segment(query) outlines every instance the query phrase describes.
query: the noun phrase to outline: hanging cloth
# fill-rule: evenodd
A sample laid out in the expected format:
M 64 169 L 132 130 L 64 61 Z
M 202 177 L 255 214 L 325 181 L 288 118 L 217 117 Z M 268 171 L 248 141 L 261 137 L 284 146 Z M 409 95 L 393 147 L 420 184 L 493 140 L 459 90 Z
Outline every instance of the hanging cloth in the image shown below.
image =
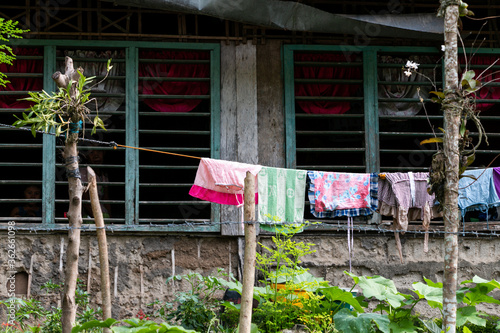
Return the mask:
M 275 216 L 281 221 L 302 223 L 304 215 L 305 192 L 306 184 L 306 170 L 299 170 L 267 167 L 263 167 L 258 174 L 258 182 L 259 186 L 258 195 L 259 199 L 258 212 L 259 221 L 266 222 L 272 222 Z M 269 231 L 274 231 L 275 227 L 261 223 L 261 229 Z
M 258 189 L 257 182 L 257 175 L 263 166 L 206 158 L 201 158 L 194 183 L 189 192 L 190 195 L 199 199 L 221 204 L 242 206 L 244 202 L 244 181 L 247 171 L 251 172 L 256 178 L 255 186 L 256 198 L 256 203 L 258 203 L 257 194 Z
M 363 216 L 372 215 L 377 208 L 378 202 L 378 174 L 374 173 L 369 174 L 355 173 L 345 173 L 314 171 L 308 171 L 309 183 L 308 197 L 309 197 L 311 213 L 316 217 L 321 218 L 330 218 L 344 216 Z
M 431 219 L 440 215 L 434 205 L 435 197 L 427 192 L 427 185 L 428 173 L 385 173 L 385 180 L 381 180 L 379 185 L 379 214 L 387 216 L 392 216 L 396 242 L 401 262 L 403 263 L 402 249 L 399 237 L 399 233 L 404 233 L 408 228 L 409 221 L 419 219 L 423 220 L 423 224 L 424 230 L 428 231 Z M 426 233 L 424 239 L 424 252 L 428 252 L 428 234 Z
M 466 211 L 480 210 L 478 211 L 487 212 L 490 207 L 495 207 L 500 206 L 500 200 L 495 187 L 495 183 L 493 177 L 493 168 L 484 169 L 466 170 L 463 174 L 459 181 L 459 189 L 458 204 L 464 218 Z

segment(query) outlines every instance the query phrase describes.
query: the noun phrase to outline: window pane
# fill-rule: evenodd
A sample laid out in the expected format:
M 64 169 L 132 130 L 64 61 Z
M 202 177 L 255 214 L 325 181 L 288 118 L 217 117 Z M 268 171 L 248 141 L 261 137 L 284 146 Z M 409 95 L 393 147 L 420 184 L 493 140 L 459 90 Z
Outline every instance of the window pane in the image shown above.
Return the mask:
M 160 151 L 198 157 L 194 158 L 184 157 L 145 151 L 139 151 L 139 205 L 140 222 L 149 223 L 156 223 L 210 220 L 211 204 L 197 200 L 188 194 L 195 177 L 200 157 L 211 157 L 211 126 L 210 93 L 210 53 L 206 51 L 178 50 L 140 50 L 139 57 L 139 139 L 140 147 Z
M 42 146 L 42 135 L 38 133 L 35 139 L 30 131 L 26 131 L 4 127 L 0 127 L 0 171 L 2 175 L 0 197 L 0 216 L 3 221 L 12 220 L 11 215 L 16 215 L 15 221 L 23 222 L 41 222 Z M 22 113 L 30 106 L 30 102 L 19 100 L 28 97 L 26 91 L 41 91 L 43 87 L 43 48 L 12 48 L 17 57 L 12 65 L 0 64 L 0 72 L 7 74 L 9 82 L 5 87 L 0 87 L 0 123 L 10 125 L 17 119 L 13 116 L 21 117 Z

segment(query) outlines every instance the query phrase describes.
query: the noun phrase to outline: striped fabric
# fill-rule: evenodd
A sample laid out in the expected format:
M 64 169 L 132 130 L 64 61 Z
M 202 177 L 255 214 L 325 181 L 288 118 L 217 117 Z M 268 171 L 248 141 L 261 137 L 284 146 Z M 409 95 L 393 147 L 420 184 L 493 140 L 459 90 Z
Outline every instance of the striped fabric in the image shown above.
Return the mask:
M 285 169 L 281 168 L 263 167 L 258 174 L 258 195 L 259 199 L 258 210 L 258 218 L 259 222 L 272 222 L 275 216 L 282 222 L 295 222 L 302 223 L 304 216 L 305 190 L 306 182 L 306 170 Z
M 308 177 L 308 184 L 309 186 L 308 195 L 310 203 L 310 210 L 313 215 L 318 218 L 330 218 L 346 216 L 347 217 L 362 216 L 366 216 L 371 215 L 377 210 L 378 206 L 378 173 L 370 173 L 370 208 L 356 208 L 336 210 L 317 212 L 316 213 L 315 206 L 316 199 L 315 194 L 315 189 L 312 182 L 310 181 L 310 177 Z M 312 172 L 317 172 L 315 171 L 308 171 L 308 175 Z

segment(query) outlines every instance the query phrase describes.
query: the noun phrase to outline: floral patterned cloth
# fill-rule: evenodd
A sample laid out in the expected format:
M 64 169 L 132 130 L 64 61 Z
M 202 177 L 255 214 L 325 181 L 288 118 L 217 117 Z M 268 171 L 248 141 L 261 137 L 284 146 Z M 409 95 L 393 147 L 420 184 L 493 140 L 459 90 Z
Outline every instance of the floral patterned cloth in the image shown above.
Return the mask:
M 376 174 L 347 173 L 312 171 L 308 171 L 308 175 L 310 180 L 309 193 L 309 198 L 311 205 L 311 213 L 316 217 L 359 216 L 371 215 L 377 207 L 378 177 Z

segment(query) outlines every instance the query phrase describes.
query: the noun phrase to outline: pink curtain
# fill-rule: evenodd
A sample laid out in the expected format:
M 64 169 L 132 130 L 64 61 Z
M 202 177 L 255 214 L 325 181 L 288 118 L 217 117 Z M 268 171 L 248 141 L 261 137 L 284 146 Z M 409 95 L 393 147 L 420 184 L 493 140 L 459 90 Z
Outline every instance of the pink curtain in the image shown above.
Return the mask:
M 500 86 L 492 86 L 487 83 L 489 82 L 496 83 L 500 83 L 500 73 L 498 69 L 490 69 L 486 71 L 479 77 L 479 76 L 486 68 L 478 68 L 473 70 L 476 72 L 475 78 L 481 82 L 483 86 L 480 90 L 476 92 L 476 99 L 500 99 Z M 491 65 L 499 58 L 495 56 L 479 55 L 475 54 L 472 58 L 467 58 L 469 65 Z M 491 108 L 495 104 L 491 103 L 477 103 L 476 108 L 479 111 L 485 111 Z M 462 64 L 466 63 L 464 57 L 460 57 L 459 62 Z M 500 65 L 500 61 L 494 64 L 496 66 Z
M 209 91 L 209 82 L 181 81 L 141 80 L 141 77 L 151 77 L 161 78 L 165 77 L 174 78 L 208 78 L 210 71 L 209 64 L 157 63 L 140 63 L 139 68 L 139 93 L 149 95 L 155 94 L 164 95 L 206 95 Z M 179 99 L 151 99 L 147 98 L 142 101 L 156 111 L 165 112 L 188 112 L 192 110 L 201 103 L 202 99 L 191 99 L 187 98 Z M 161 59 L 184 60 L 210 60 L 209 52 L 183 51 L 145 51 L 140 53 L 140 59 Z
M 359 67 L 305 66 L 296 66 L 294 67 L 295 79 L 361 79 L 361 70 Z M 345 84 L 320 84 L 316 83 L 306 84 L 295 84 L 295 96 L 326 97 L 350 97 L 355 95 L 360 87 L 359 85 Z M 308 113 L 323 114 L 342 114 L 346 112 L 350 109 L 350 102 L 314 101 L 298 101 L 297 103 L 302 110 Z M 297 53 L 294 55 L 295 61 L 330 62 L 347 62 L 346 58 L 341 54 L 311 54 Z
M 43 78 L 17 78 L 9 77 L 9 73 L 43 73 L 43 59 L 32 60 L 28 59 L 17 59 L 13 61 L 13 65 L 4 64 L 0 64 L 0 72 L 6 74 L 7 78 L 10 82 L 4 87 L 0 87 L 0 90 L 5 91 L 39 91 L 43 89 Z M 25 101 L 18 100 L 29 96 L 27 95 L 2 95 L 0 98 L 0 108 L 21 108 L 26 109 L 30 107 L 32 103 Z M 13 52 L 18 56 L 43 56 L 43 51 L 31 48 L 13 48 Z

